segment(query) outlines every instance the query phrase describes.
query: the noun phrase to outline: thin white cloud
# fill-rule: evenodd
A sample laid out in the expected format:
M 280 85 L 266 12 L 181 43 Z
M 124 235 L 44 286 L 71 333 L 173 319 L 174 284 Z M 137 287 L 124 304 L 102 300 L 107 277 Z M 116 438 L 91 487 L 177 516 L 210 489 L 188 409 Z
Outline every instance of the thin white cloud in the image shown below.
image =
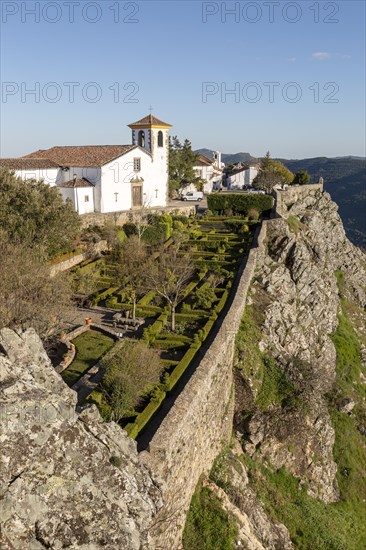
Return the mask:
M 340 58 L 344 60 L 351 59 L 351 55 L 345 54 L 340 54 Z
M 292 58 L 288 58 L 288 61 L 293 63 L 296 62 L 296 57 L 290 57 Z
M 317 60 L 322 61 L 330 58 L 331 56 L 331 54 L 327 52 L 316 52 L 312 54 L 312 57 Z

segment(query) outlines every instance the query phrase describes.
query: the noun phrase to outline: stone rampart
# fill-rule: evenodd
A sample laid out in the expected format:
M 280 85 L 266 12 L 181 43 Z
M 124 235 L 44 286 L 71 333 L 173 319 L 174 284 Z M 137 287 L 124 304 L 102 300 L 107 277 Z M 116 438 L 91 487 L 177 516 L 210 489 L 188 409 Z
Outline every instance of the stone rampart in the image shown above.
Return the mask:
M 173 550 L 181 548 L 181 539 L 186 516 L 193 493 L 201 475 L 209 472 L 216 457 L 221 451 L 223 443 L 229 440 L 232 431 L 233 411 L 233 362 L 235 339 L 242 317 L 248 291 L 256 266 L 258 255 L 266 236 L 266 221 L 256 233 L 254 245 L 241 269 L 243 269 L 233 301 L 212 344 L 205 354 L 196 370 L 151 440 L 148 450 L 140 453 L 140 458 L 160 479 L 164 480 L 163 497 L 164 505 L 154 521 L 151 531 L 157 547 Z
M 285 190 L 275 190 L 275 200 L 274 213 L 275 217 L 282 217 L 287 218 L 288 214 L 288 209 L 294 204 L 299 201 L 303 200 L 304 198 L 313 196 L 319 191 L 323 192 L 323 183 L 317 183 L 319 184 L 300 185 L 296 185 L 290 186 Z

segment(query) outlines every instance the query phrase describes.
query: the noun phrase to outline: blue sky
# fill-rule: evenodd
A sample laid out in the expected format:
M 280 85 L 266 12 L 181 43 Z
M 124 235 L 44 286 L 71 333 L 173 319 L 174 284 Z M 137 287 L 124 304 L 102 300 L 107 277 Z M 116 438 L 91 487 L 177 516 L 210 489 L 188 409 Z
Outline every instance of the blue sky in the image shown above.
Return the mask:
M 126 125 L 148 114 L 151 104 L 154 115 L 173 125 L 172 133 L 191 140 L 194 148 L 206 147 L 232 153 L 242 151 L 261 157 L 268 149 L 275 157 L 294 158 L 321 156 L 365 155 L 365 5 L 364 1 L 317 2 L 300 0 L 296 2 L 245 2 L 157 1 L 129 2 L 110 0 L 91 2 L 86 0 L 19 2 L 2 0 L 1 47 L 1 156 L 18 156 L 55 145 L 69 145 L 130 143 L 130 132 Z

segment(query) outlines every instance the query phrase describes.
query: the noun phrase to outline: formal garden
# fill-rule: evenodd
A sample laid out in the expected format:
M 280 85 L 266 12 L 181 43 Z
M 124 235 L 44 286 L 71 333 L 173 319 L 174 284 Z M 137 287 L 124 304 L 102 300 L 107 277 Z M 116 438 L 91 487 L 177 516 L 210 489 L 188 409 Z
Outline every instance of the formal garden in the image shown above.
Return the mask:
M 114 340 L 92 329 L 74 340 L 76 351 L 75 361 L 61 374 L 70 386 L 100 359 L 105 373 L 102 380 L 87 398 L 86 403 L 96 404 L 105 420 L 115 420 L 123 426 L 132 438 L 136 438 L 160 407 L 166 397 L 178 388 L 180 382 L 206 341 L 219 325 L 221 317 L 230 303 L 239 267 L 250 249 L 254 234 L 264 214 L 270 210 L 273 198 L 266 196 L 247 197 L 245 204 L 235 210 L 226 200 L 220 204 L 214 195 L 211 207 L 203 216 L 192 218 L 165 215 L 149 217 L 143 225 L 141 220 L 118 229 L 118 234 L 105 255 L 96 261 L 85 262 L 73 270 L 77 296 L 92 309 L 107 311 L 109 318 L 105 322 L 118 331 L 123 341 L 114 355 L 103 361 L 102 356 L 113 347 Z

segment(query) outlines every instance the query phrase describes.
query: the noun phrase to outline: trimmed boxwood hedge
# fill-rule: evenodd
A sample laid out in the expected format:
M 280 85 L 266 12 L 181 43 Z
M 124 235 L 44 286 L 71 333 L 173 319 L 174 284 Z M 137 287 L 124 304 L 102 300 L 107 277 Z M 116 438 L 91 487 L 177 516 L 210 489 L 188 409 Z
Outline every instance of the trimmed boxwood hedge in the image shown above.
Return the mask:
M 172 390 L 180 379 L 183 374 L 188 367 L 194 357 L 197 353 L 200 347 L 200 343 L 193 343 L 190 347 L 185 354 L 181 360 L 171 373 L 166 383 L 166 390 L 167 392 Z
M 220 214 L 224 213 L 225 210 L 231 209 L 233 213 L 243 213 L 247 214 L 252 209 L 256 210 L 260 213 L 271 211 L 273 204 L 273 197 L 269 195 L 255 194 L 241 194 L 220 193 L 216 194 L 212 194 L 207 196 L 208 208 L 215 213 Z
M 124 428 L 132 439 L 136 439 L 139 433 L 146 425 L 158 409 L 166 397 L 166 393 L 162 390 L 158 390 L 150 402 L 147 406 L 136 418 L 134 422 L 127 424 Z
M 100 302 L 107 299 L 108 298 L 118 290 L 118 287 L 112 287 L 100 293 L 98 293 L 94 296 L 92 297 L 92 301 L 91 299 L 93 305 L 98 305 L 99 303 Z

